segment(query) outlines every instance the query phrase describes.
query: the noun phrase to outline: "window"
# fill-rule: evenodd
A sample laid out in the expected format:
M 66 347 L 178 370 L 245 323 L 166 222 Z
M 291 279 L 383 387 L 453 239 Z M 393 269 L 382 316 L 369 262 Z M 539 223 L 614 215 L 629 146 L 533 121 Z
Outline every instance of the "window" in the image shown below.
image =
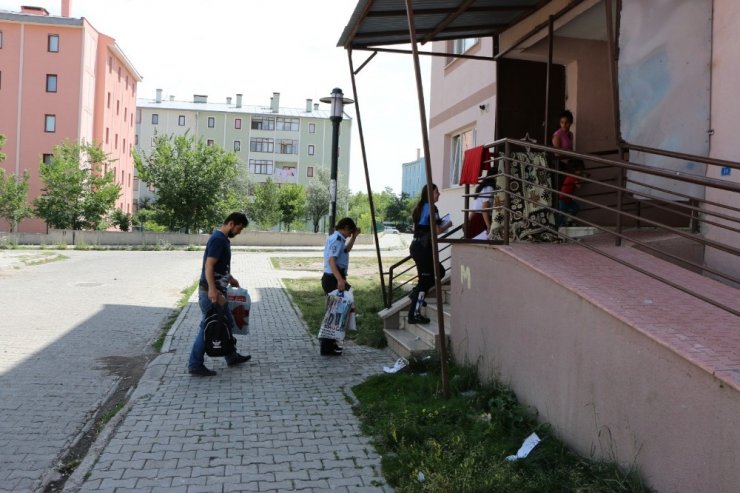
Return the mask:
M 138 146 L 139 142 L 139 135 L 137 134 L 135 134 L 135 140 L 134 144 Z
M 250 138 L 250 151 L 255 152 L 274 152 L 274 139 L 268 138 Z
M 315 153 L 315 146 L 313 145 L 308 145 L 308 155 L 313 156 Z
M 114 148 L 117 149 L 118 149 L 118 135 L 116 132 L 114 140 Z
M 273 161 L 269 160 L 259 160 L 249 159 L 249 172 L 254 174 L 273 175 Z
M 111 56 L 110 55 L 108 61 L 109 73 L 112 73 L 113 65 L 113 60 Z
M 142 115 L 141 109 L 137 109 L 136 112 L 136 124 L 141 123 L 141 119 Z
M 314 167 L 312 166 L 308 166 L 307 169 L 307 177 L 313 177 L 314 175 Z
M 159 119 L 159 115 L 157 114 L 152 114 L 152 119 L 151 121 L 153 125 L 158 125 Z
M 474 129 L 470 129 L 457 134 L 453 135 L 451 139 L 450 172 L 450 185 L 459 185 L 462 166 L 463 157 L 466 150 L 475 146 L 475 140 Z
M 4 32 L 0 31 L 0 49 L 2 49 L 3 45 L 3 33 Z
M 124 111 L 124 122 L 126 122 L 128 117 L 127 108 L 125 108 Z
M 291 131 L 299 131 L 299 118 L 292 118 L 278 117 L 276 120 L 276 130 Z
M 241 145 L 240 141 L 236 140 L 238 141 L 234 141 L 234 147 L 233 145 L 234 151 L 240 151 L 241 149 Z
M 116 115 L 119 115 L 120 113 L 120 100 L 117 100 L 116 109 Z
M 185 126 L 185 116 L 183 115 L 179 115 L 178 118 L 178 126 Z
M 467 38 L 463 39 L 457 39 L 453 41 L 452 52 L 455 54 L 463 54 L 466 52 L 476 44 L 477 44 L 480 38 Z
M 256 130 L 275 130 L 275 119 L 270 117 L 253 117 L 251 121 L 251 129 Z
M 107 108 L 110 108 L 111 104 L 111 94 L 109 91 L 107 94 Z
M 122 74 L 122 70 L 120 66 L 118 68 L 118 82 L 122 81 L 121 80 Z
M 42 156 L 42 163 L 46 165 L 48 165 L 51 163 L 53 156 L 53 154 L 49 154 L 45 153 Z
M 210 139 L 207 140 L 207 145 L 209 146 L 213 146 L 214 144 L 214 140 Z
M 208 117 L 207 122 L 208 129 L 209 128 L 214 128 L 215 126 L 215 117 Z
M 106 127 L 105 132 L 105 143 L 108 144 L 109 142 L 109 128 Z
M 129 87 L 129 78 L 127 74 L 125 77 L 125 85 L 127 91 Z
M 316 127 L 315 123 L 309 123 L 309 133 L 314 134 L 316 131 Z
M 56 93 L 57 91 L 57 75 L 55 74 L 47 74 L 46 77 L 46 92 L 52 93 Z
M 277 139 L 277 152 L 280 154 L 298 154 L 298 140 L 282 139 Z
M 56 131 L 56 119 L 55 115 L 47 114 L 45 116 L 45 120 L 44 131 L 48 133 L 52 133 Z
M 48 47 L 47 45 L 48 52 L 52 52 L 55 53 L 59 52 L 59 36 L 60 35 L 52 34 L 48 36 Z
M 237 129 L 241 129 L 241 126 L 242 122 L 241 118 L 236 118 L 234 121 L 234 128 Z

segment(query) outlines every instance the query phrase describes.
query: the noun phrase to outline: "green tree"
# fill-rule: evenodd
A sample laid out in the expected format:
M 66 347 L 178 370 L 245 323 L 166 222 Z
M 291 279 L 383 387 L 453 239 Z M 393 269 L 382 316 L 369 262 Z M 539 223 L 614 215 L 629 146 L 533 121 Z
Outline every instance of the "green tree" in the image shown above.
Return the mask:
M 33 216 L 33 212 L 27 200 L 28 192 L 28 185 L 29 175 L 25 170 L 22 178 L 12 174 L 7 176 L 5 170 L 0 169 L 0 218 L 5 219 L 9 223 L 11 232 L 16 232 L 18 224 L 24 219 Z M 0 163 L 7 157 L 1 151 L 5 144 L 7 138 L 2 134 L 0 134 Z
M 29 175 L 28 171 L 24 171 L 22 179 L 13 174 L 7 176 L 5 170 L 0 169 L 0 217 L 6 220 L 9 224 L 11 232 L 16 232 L 18 224 L 25 219 L 33 216 L 33 210 L 28 201 L 28 188 Z
M 328 171 L 324 169 L 319 169 L 315 180 L 311 181 L 306 190 L 307 199 L 306 216 L 313 224 L 313 229 L 316 234 L 319 230 L 319 226 L 321 219 L 329 213 L 329 203 L 330 199 L 329 188 L 331 179 Z M 337 189 L 337 220 L 346 212 L 349 200 L 349 190 L 344 186 L 338 184 Z
M 268 178 L 267 182 L 255 184 L 253 198 L 248 208 L 249 215 L 256 223 L 260 229 L 269 230 L 280 222 L 281 217 L 281 213 L 279 205 L 279 192 L 277 184 Z
M 400 229 L 405 230 L 410 221 L 409 207 L 411 203 L 411 200 L 406 192 L 399 195 L 393 195 L 390 200 L 385 206 L 383 215 L 385 221 L 394 222 Z
M 286 184 L 280 187 L 278 195 L 278 200 L 281 217 L 281 221 L 285 227 L 287 231 L 290 231 L 290 226 L 305 217 L 307 201 L 305 189 L 301 185 L 295 184 Z
M 116 209 L 112 215 L 111 222 L 113 226 L 118 227 L 121 231 L 125 232 L 129 231 L 131 224 L 132 220 L 132 216 L 120 209 Z
M 62 229 L 97 229 L 103 219 L 112 211 L 115 202 L 120 194 L 121 188 L 115 181 L 113 172 L 107 170 L 113 163 L 105 152 L 98 146 L 92 144 L 66 142 L 55 147 L 50 163 L 40 165 L 40 176 L 44 184 L 43 195 L 34 201 L 37 215 L 42 218 L 52 227 Z
M 135 164 L 140 179 L 155 187 L 158 195 L 154 208 L 157 212 L 156 221 L 172 230 L 185 230 L 189 232 L 201 229 L 209 230 L 220 223 L 228 212 L 227 207 L 233 207 L 238 201 L 235 190 L 238 174 L 236 155 L 216 145 L 208 145 L 202 140 L 186 135 L 177 136 L 167 135 L 159 135 L 154 137 L 154 144 L 151 153 L 134 153 Z

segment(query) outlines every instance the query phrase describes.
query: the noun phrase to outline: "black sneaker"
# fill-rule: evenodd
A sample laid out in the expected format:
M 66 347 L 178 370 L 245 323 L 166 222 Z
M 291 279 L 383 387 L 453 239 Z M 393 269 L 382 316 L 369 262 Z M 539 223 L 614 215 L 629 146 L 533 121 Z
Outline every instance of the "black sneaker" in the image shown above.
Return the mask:
M 409 315 L 408 320 L 409 323 L 414 324 L 426 324 L 430 323 L 430 319 L 422 315 L 418 314 L 416 315 Z
M 198 376 L 205 377 L 218 375 L 216 371 L 211 370 L 204 366 L 200 366 L 200 367 L 189 369 L 189 373 L 194 376 Z
M 241 355 L 237 353 L 234 357 L 234 358 L 227 362 L 227 366 L 230 367 L 236 366 L 247 362 L 251 360 L 251 355 Z

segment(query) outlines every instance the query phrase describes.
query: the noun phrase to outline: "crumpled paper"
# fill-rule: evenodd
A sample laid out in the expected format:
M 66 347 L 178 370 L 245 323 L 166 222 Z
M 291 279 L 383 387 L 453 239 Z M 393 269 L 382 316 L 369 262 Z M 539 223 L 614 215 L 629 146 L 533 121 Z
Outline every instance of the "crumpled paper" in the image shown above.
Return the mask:
M 404 358 L 399 358 L 392 367 L 386 367 L 388 366 L 383 367 L 383 372 L 392 374 L 396 373 L 406 367 L 410 363 Z
M 517 452 L 516 455 L 511 455 L 504 458 L 508 461 L 513 462 L 522 459 L 526 458 L 529 454 L 534 448 L 541 440 L 536 433 L 533 433 L 525 439 L 522 445 Z

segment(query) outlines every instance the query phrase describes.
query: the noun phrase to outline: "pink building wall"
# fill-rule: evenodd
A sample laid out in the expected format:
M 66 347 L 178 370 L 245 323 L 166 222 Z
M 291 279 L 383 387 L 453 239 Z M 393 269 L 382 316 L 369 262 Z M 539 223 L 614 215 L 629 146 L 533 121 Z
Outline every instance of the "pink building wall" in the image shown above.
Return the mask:
M 135 112 L 136 84 L 141 78 L 111 38 L 98 33 L 85 19 L 71 19 L 41 15 L 19 15 L 13 19 L 0 20 L 0 29 L 3 33 L 3 44 L 0 50 L 0 69 L 3 75 L 0 90 L 0 132 L 8 138 L 3 152 L 8 156 L 1 166 L 10 174 L 20 174 L 29 170 L 29 202 L 40 196 L 43 185 L 38 174 L 44 154 L 52 154 L 54 146 L 70 141 L 104 142 L 105 127 L 112 136 L 119 135 L 117 147 L 114 136 L 104 149 L 116 163 L 117 179 L 123 190 L 115 206 L 127 212 L 133 210 L 133 162 L 130 152 L 134 131 L 132 116 Z M 20 232 L 46 232 L 47 226 L 41 219 L 27 219 L 18 226 Z M 46 92 L 46 74 L 57 74 L 57 93 Z M 49 34 L 59 35 L 59 52 L 48 52 L 47 46 Z M 47 114 L 56 116 L 55 132 L 44 132 L 44 121 Z M 105 107 L 107 92 L 111 92 L 114 103 L 110 109 Z M 114 72 L 101 70 L 113 60 Z M 0 219 L 0 230 L 9 230 L 8 224 Z M 120 82 L 117 74 L 121 67 Z
M 454 225 L 462 224 L 463 218 L 462 210 L 464 187 L 450 184 L 450 170 L 451 140 L 453 135 L 469 128 L 476 128 L 476 146 L 494 141 L 496 102 L 496 79 L 495 64 L 488 61 L 461 59 L 450 60 L 443 57 L 432 57 L 429 128 L 431 163 L 433 180 L 440 189 L 441 195 L 438 207 L 443 214 L 450 212 Z M 491 56 L 493 52 L 493 42 L 491 38 L 483 38 L 465 54 L 480 56 Z M 436 42 L 433 47 L 433 51 L 452 51 L 446 42 Z M 480 109 L 480 105 L 485 105 L 485 110 Z
M 735 0 L 714 0 L 712 63 L 711 127 L 714 131 L 710 141 L 710 157 L 738 162 L 740 158 L 740 150 L 737 143 L 738 122 L 740 115 L 740 101 L 737 96 L 738 84 L 740 77 L 740 59 L 737 55 L 737 48 L 740 44 L 740 4 Z M 740 260 L 726 253 L 708 247 L 705 252 L 705 263 L 712 267 L 722 269 L 735 276 L 740 276 Z M 708 224 L 704 231 L 707 238 L 727 244 L 736 246 L 740 245 L 740 235 Z M 729 192 L 708 189 L 706 195 L 707 200 L 730 204 L 736 208 L 740 208 L 737 194 Z M 719 167 L 709 166 L 707 172 L 708 177 L 740 182 L 740 170 L 731 170 L 730 176 L 722 176 Z M 740 214 L 724 209 L 722 213 L 732 215 L 737 218 Z M 723 223 L 723 219 L 711 218 L 715 222 Z

